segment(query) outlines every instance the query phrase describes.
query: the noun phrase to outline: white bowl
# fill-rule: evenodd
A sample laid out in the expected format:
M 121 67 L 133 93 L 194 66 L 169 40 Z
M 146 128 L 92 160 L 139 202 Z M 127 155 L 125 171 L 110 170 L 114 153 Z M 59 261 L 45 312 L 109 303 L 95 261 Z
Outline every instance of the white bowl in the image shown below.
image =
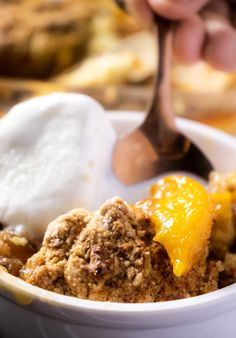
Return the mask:
M 215 338 L 234 338 L 236 334 L 236 284 L 208 294 L 187 299 L 157 303 L 135 304 L 129 304 L 89 301 L 61 295 L 46 291 L 28 284 L 21 280 L 0 270 L 0 337 L 5 338 L 19 337 L 24 338 L 32 337 L 37 338 L 47 337 L 52 338 L 118 338 L 122 337 L 129 338 Z M 181 130 L 185 133 L 203 149 L 212 161 L 216 169 L 222 172 L 229 172 L 236 169 L 236 139 L 216 130 L 197 123 L 179 119 L 178 124 Z M 144 115 L 137 113 L 117 113 L 110 113 L 110 119 L 119 134 L 127 133 L 142 121 Z

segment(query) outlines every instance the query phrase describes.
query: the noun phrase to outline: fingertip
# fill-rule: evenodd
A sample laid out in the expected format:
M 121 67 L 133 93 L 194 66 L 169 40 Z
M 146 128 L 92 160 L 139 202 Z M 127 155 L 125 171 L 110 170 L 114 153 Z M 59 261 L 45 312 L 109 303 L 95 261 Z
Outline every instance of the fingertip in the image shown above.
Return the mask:
M 218 16 L 217 14 L 207 13 L 209 14 L 205 17 L 205 21 L 207 38 L 203 54 L 204 59 L 213 67 L 219 70 L 226 71 L 231 71 L 236 69 L 236 32 L 234 28 L 230 24 L 228 20 L 224 17 Z
M 223 32 L 219 33 L 215 36 L 208 37 L 208 42 L 205 48 L 204 53 L 204 59 L 213 67 L 219 70 L 228 72 L 236 70 L 236 32 L 232 31 Z
M 229 18 L 230 16 L 230 10 L 228 2 L 224 0 L 211 0 L 204 8 L 204 12 L 206 13 L 208 12 L 213 13 L 211 12 L 216 13 L 222 17 Z
M 191 64 L 195 63 L 201 59 L 202 55 L 202 50 L 204 42 L 205 36 L 205 32 L 204 23 L 198 15 L 195 15 L 190 18 L 180 23 L 177 27 L 175 33 L 174 40 L 174 44 L 173 48 L 176 59 L 181 63 L 187 64 Z
M 151 8 L 158 14 L 167 18 L 175 20 L 180 20 L 185 19 L 194 14 L 198 12 L 208 1 L 209 0 L 155 0 L 148 0 L 148 2 Z

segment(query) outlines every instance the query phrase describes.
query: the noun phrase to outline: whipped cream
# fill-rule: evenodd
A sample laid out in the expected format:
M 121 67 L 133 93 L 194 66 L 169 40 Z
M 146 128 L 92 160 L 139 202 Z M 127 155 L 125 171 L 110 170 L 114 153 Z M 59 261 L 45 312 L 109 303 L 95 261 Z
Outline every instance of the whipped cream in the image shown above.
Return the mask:
M 36 98 L 17 105 L 6 115 L 0 121 L 0 222 L 12 226 L 22 224 L 29 236 L 34 237 L 41 237 L 50 221 L 59 215 L 73 208 L 82 207 L 92 210 L 98 206 L 105 183 L 105 178 L 111 174 L 111 156 L 116 137 L 113 129 L 108 120 L 103 108 L 94 100 L 84 95 L 59 93 L 43 97 Z

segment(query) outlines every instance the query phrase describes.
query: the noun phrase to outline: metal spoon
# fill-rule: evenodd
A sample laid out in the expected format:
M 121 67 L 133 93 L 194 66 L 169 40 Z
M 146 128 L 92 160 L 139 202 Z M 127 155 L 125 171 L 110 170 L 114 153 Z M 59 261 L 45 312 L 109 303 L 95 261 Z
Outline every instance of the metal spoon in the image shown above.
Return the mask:
M 213 170 L 211 163 L 203 152 L 190 140 L 178 130 L 174 120 L 171 102 L 170 77 L 169 72 L 171 59 L 172 43 L 172 22 L 163 18 L 159 17 L 155 19 L 155 27 L 158 44 L 158 51 L 159 55 L 157 71 L 155 79 L 154 95 L 144 123 L 136 130 L 131 133 L 127 136 L 117 141 L 114 151 L 113 158 L 113 169 L 118 178 L 124 183 L 128 185 L 140 182 L 167 172 L 186 171 L 203 178 L 208 178 L 209 173 Z

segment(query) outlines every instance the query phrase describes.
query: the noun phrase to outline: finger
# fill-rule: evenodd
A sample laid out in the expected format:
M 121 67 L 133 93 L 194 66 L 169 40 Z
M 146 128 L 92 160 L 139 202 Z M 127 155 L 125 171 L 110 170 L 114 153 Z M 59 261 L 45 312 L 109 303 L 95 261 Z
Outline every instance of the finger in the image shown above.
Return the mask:
M 174 40 L 174 53 L 177 59 L 180 63 L 191 64 L 196 62 L 200 60 L 202 56 L 202 51 L 204 42 L 205 34 L 205 29 L 204 24 L 201 18 L 197 15 L 193 15 L 193 16 L 180 23 L 176 29 Z
M 204 59 L 211 65 L 215 68 L 224 71 L 231 71 L 236 69 L 236 32 L 227 19 L 217 13 L 209 12 L 204 14 L 204 18 L 205 22 L 207 38 L 203 54 Z
M 204 11 L 206 13 L 212 12 L 217 13 L 220 15 L 229 19 L 230 17 L 230 9 L 228 3 L 224 0 L 212 0 L 205 6 Z
M 185 19 L 198 12 L 209 0 L 148 0 L 149 3 L 152 9 L 157 13 L 167 18 L 171 19 L 180 20 Z

